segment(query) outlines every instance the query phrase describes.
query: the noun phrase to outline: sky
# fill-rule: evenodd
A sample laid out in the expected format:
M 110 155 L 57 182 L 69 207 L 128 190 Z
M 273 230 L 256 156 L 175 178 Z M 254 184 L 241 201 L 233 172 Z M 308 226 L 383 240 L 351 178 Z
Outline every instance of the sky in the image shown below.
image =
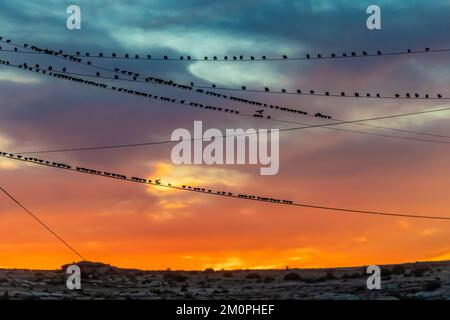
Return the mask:
M 117 181 L 2 159 L 0 163 L 0 184 L 88 259 L 123 267 L 150 269 L 218 269 L 352 266 L 450 259 L 450 222 L 349 214 L 216 197 Z M 426 1 L 136 1 L 22 1 L 0 0 L 0 29 L 2 38 L 70 52 L 111 53 L 177 57 L 189 55 L 193 57 L 234 55 L 279 57 L 285 53 L 289 57 L 368 50 L 367 52 L 449 48 L 450 2 L 446 0 Z M 191 185 L 269 196 L 303 203 L 337 207 L 430 215 L 450 216 L 450 150 L 447 144 L 404 140 L 318 128 L 284 132 L 280 136 L 280 170 L 275 176 L 260 176 L 258 166 L 238 165 L 174 165 L 171 160 L 171 145 L 146 146 L 135 148 L 45 154 L 38 157 L 80 166 Z M 283 128 L 291 126 L 281 122 L 254 119 L 188 108 L 76 84 L 0 65 L 0 151 L 15 152 L 168 140 L 173 130 L 180 128 L 192 129 L 194 120 L 202 120 L 204 128 Z M 221 87 L 278 88 L 339 92 L 426 93 L 449 95 L 449 53 L 423 54 L 329 60 L 240 62 L 134 61 L 103 59 L 91 59 L 94 64 L 109 68 L 122 68 L 179 82 Z M 79 259 L 7 197 L 0 195 L 0 268 L 54 268 Z M 449 107 L 447 100 L 357 99 L 242 92 L 235 92 L 235 96 L 322 113 L 346 120 Z M 371 122 L 369 124 L 450 136 L 447 111 Z M 162 86 L 121 82 L 122 86 L 200 102 L 232 107 L 250 113 L 254 107 Z M 53 57 L 0 51 L 0 57 L 19 64 L 24 62 L 95 75 L 96 69 Z M 66 25 L 66 7 L 75 3 L 81 7 L 81 30 L 67 30 Z M 381 7 L 381 30 L 368 30 L 366 8 L 373 3 Z M 273 118 L 316 124 L 324 123 L 317 119 L 272 111 Z M 339 128 L 420 138 L 421 136 L 347 124 Z M 109 79 L 108 84 L 120 85 Z

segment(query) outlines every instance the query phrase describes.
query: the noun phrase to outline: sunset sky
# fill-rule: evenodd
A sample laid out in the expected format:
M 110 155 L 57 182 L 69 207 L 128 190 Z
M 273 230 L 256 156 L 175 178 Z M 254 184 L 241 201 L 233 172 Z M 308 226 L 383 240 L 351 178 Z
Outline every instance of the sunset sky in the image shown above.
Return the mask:
M 0 159 L 0 184 L 88 259 L 123 267 L 161 269 L 328 267 L 409 262 L 424 260 L 450 260 L 450 222 L 353 214 L 223 198 L 125 182 Z M 352 52 L 399 51 L 409 49 L 450 48 L 450 1 L 344 1 L 216 1 L 24 1 L 0 0 L 0 36 L 18 43 L 27 43 L 68 52 L 110 53 L 178 57 L 182 55 L 196 57 L 234 55 L 280 57 Z M 250 193 L 315 205 L 450 217 L 450 144 L 403 140 L 318 128 L 284 132 L 280 136 L 280 170 L 276 176 L 260 176 L 258 166 L 240 165 L 172 165 L 170 144 L 132 148 L 45 154 L 36 157 L 85 167 L 152 179 L 159 178 L 177 184 L 197 185 L 237 193 Z M 121 144 L 168 140 L 173 130 L 180 128 L 192 129 L 194 120 L 202 120 L 204 128 L 288 128 L 290 124 L 193 109 L 85 86 L 0 65 L 0 151 L 15 152 Z M 207 86 L 263 88 L 341 92 L 424 93 L 450 95 L 450 52 L 426 54 L 306 61 L 220 62 L 152 61 L 90 59 L 93 63 L 110 68 L 118 67 L 187 84 L 191 82 Z M 6 196 L 0 193 L 0 268 L 54 268 L 79 259 Z M 360 99 L 234 92 L 235 96 L 303 109 L 311 113 L 320 112 L 346 120 L 449 107 L 448 100 L 427 100 Z M 449 111 L 370 122 L 370 124 L 450 136 Z M 252 112 L 254 107 L 162 86 L 122 82 L 116 85 Z M 0 51 L 0 57 L 19 64 L 24 62 L 95 75 L 96 69 L 43 55 L 17 54 Z M 66 7 L 77 3 L 81 9 L 81 30 L 68 31 L 66 27 Z M 366 9 L 371 3 L 381 6 L 382 30 L 368 30 Z M 340 125 L 345 129 L 418 138 L 422 136 L 354 125 Z M 272 111 L 274 118 L 313 124 L 326 123 L 319 119 Z M 449 138 L 424 138 L 450 142 Z

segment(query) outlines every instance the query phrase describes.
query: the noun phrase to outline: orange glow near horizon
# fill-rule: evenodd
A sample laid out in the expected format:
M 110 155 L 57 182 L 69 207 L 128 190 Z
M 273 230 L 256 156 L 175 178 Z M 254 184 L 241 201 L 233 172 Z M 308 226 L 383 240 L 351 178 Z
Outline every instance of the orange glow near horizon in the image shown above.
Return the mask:
M 50 201 L 60 194 L 58 182 L 64 181 L 64 173 L 54 173 L 55 177 L 47 178 L 49 190 L 38 190 L 35 197 L 27 197 L 28 193 L 17 188 L 11 190 L 20 200 L 60 234 L 90 261 L 97 261 L 121 267 L 145 269 L 202 270 L 206 268 L 225 269 L 314 268 L 383 264 L 450 259 L 450 248 L 446 246 L 450 225 L 444 222 L 340 214 L 319 210 L 283 207 L 272 204 L 255 203 L 232 199 L 216 199 L 216 197 L 160 188 L 109 182 L 97 177 L 75 176 L 73 181 L 65 182 L 63 188 L 74 190 L 71 196 L 56 202 Z M 19 208 L 2 197 L 2 211 L 0 254 L 0 268 L 57 269 L 64 264 L 80 260 Z M 241 181 L 241 188 L 256 188 L 247 175 L 218 168 L 179 167 L 157 162 L 151 166 L 151 177 L 160 177 L 166 181 L 185 181 L 194 185 L 214 184 L 228 189 L 233 181 Z M 35 188 L 45 173 L 28 182 L 28 190 Z M 396 207 L 388 192 L 383 200 L 386 207 Z M 336 199 L 345 197 L 345 192 L 333 188 Z M 444 205 L 435 202 L 435 209 L 428 212 L 437 214 Z M 121 192 L 128 192 L 130 200 L 113 196 Z M 144 196 L 144 200 L 133 200 L 133 192 Z M 422 211 L 410 206 L 397 211 Z M 78 183 L 93 182 L 76 191 Z M 360 199 L 370 209 L 370 200 Z M 10 174 L 18 168 L 4 171 Z M 61 207 L 70 208 L 60 212 Z M 77 194 L 83 199 L 77 201 Z

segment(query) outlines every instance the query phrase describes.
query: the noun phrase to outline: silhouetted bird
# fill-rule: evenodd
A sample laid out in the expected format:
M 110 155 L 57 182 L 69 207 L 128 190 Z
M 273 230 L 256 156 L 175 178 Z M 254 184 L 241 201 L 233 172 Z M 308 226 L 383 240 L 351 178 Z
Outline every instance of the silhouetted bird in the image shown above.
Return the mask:
M 418 98 L 419 96 L 419 94 L 417 93 L 415 93 L 415 97 Z
M 337 56 L 335 55 L 337 54 L 333 53 L 332 52 L 331 57 L 335 58 Z
M 96 74 L 97 77 L 101 75 L 100 74 L 98 71 Z
M 355 97 L 359 97 L 359 93 L 357 92 L 355 92 Z
M 217 57 L 215 56 L 212 58 L 215 60 L 217 60 Z
M 268 92 L 270 91 L 268 87 L 265 87 L 265 91 Z
M 114 57 L 116 57 L 116 53 L 112 53 L 112 57 L 116 58 Z
M 407 53 L 411 53 L 411 49 L 406 50 L 409 52 Z
M 406 97 L 408 97 L 409 99 L 410 95 L 409 93 L 408 93 L 406 93 Z
M 396 99 L 397 98 L 401 96 L 399 94 L 395 94 Z
M 314 90 L 310 90 L 310 94 L 314 94 Z
M 89 56 L 90 55 L 88 51 L 87 53 L 86 51 L 85 56 Z
M 425 98 L 427 98 L 428 100 L 429 96 L 428 93 L 427 95 L 426 93 Z
M 208 60 L 208 57 L 206 56 L 205 55 L 204 60 Z
M 211 87 L 216 88 L 216 85 L 214 84 L 211 85 L 213 86 Z
M 356 53 L 354 52 L 351 53 L 352 56 L 356 56 Z
M 164 55 L 163 59 L 164 57 L 164 60 L 166 60 L 168 59 L 168 56 Z
M 226 56 L 225 55 L 224 60 L 228 60 L 228 57 Z
M 244 86 L 241 87 L 242 90 L 246 90 L 246 87 Z
M 343 57 L 346 57 L 348 55 L 345 53 L 343 53 Z
M 243 56 L 241 54 L 240 56 L 240 60 L 243 60 Z
M 329 96 L 329 92 L 325 92 L 325 95 L 328 96 Z
M 151 59 L 151 55 L 147 55 L 147 58 L 150 59 Z
M 378 93 L 375 95 L 378 97 L 380 97 L 380 94 Z
M 298 89 L 297 92 L 299 94 L 303 93 L 301 91 L 301 90 Z
M 322 57 L 320 53 L 319 55 L 318 53 L 317 58 L 321 58 Z
M 266 56 L 262 56 L 262 59 L 265 60 L 266 58 Z
M 286 90 L 284 89 L 280 90 L 284 93 L 286 93 Z
M 129 54 L 125 54 L 125 58 L 129 58 Z
M 136 54 L 135 57 L 137 59 L 139 59 L 139 55 Z
M 254 60 L 255 59 L 254 56 L 251 56 L 251 60 Z
M 285 55 L 283 55 L 283 59 L 286 59 L 289 58 Z
M 363 55 L 366 56 L 367 54 L 367 52 L 365 51 L 363 51 Z
M 237 57 L 235 56 L 233 56 L 233 60 L 237 60 Z
M 377 51 L 377 54 L 380 55 L 383 53 L 381 51 Z
M 426 49 L 425 47 L 425 51 L 429 51 L 431 49 L 427 47 Z
M 310 55 L 308 54 L 306 55 L 307 59 L 310 59 Z
M 345 96 L 345 92 L 341 92 L 341 96 Z
M 181 55 L 179 59 L 182 60 L 185 58 L 182 56 Z
M 437 94 L 438 99 L 439 98 L 442 98 L 442 95 L 441 94 Z

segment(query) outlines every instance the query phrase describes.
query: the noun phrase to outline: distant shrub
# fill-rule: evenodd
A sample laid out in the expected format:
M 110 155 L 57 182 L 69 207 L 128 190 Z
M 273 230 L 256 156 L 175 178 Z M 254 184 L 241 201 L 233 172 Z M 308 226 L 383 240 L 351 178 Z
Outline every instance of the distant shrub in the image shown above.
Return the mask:
M 337 279 L 336 277 L 331 271 L 327 270 L 326 273 L 327 274 L 323 277 L 321 277 L 325 279 L 323 280 L 333 280 Z
M 207 268 L 203 271 L 206 273 L 214 273 L 215 272 L 213 268 Z
M 430 271 L 432 270 L 428 267 L 417 267 L 419 268 L 415 268 L 412 272 L 415 277 L 420 277 L 424 276 L 425 273 Z
M 250 273 L 245 277 L 248 279 L 261 279 L 261 278 L 260 274 L 256 273 Z
M 393 273 L 393 270 L 388 268 L 383 267 L 382 269 L 381 267 L 381 276 L 382 278 L 386 278 L 390 277 Z
M 344 279 L 354 279 L 359 278 L 363 276 L 363 274 L 358 272 L 355 272 L 351 274 L 345 274 L 341 277 Z
M 301 281 L 303 280 L 301 276 L 298 273 L 292 272 L 288 273 L 283 277 L 284 282 L 285 281 Z
M 423 291 L 433 291 L 437 289 L 441 288 L 441 283 L 439 281 L 433 280 L 432 281 L 426 282 L 423 288 Z
M 223 277 L 227 278 L 231 278 L 233 277 L 233 273 L 230 271 L 226 271 L 223 273 Z
M 163 277 L 164 277 L 164 280 L 172 280 L 176 282 L 185 282 L 189 277 L 185 275 L 174 272 L 167 272 L 169 273 L 165 273 Z
M 404 266 L 400 265 L 395 265 L 392 270 L 392 273 L 395 275 L 400 275 L 405 274 L 406 270 Z

